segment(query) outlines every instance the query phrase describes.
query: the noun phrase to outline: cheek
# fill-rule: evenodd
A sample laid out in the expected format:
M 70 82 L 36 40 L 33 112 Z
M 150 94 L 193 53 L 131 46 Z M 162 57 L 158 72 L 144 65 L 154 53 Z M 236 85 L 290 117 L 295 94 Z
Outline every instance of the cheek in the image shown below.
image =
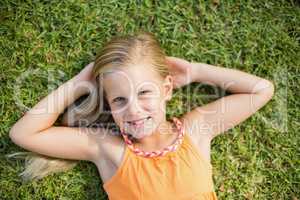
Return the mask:
M 121 108 L 113 106 L 111 106 L 111 114 L 115 122 L 119 124 L 122 119 L 123 114 L 124 112 Z
M 115 117 L 120 116 L 122 115 L 122 113 L 126 112 L 126 106 L 127 108 L 126 104 L 122 103 L 123 104 L 117 104 L 111 105 L 110 109 L 111 108 L 112 115 L 117 116 Z
M 124 125 L 123 123 L 124 123 L 123 119 L 122 114 L 118 113 L 119 114 L 112 114 L 114 121 L 119 128 L 122 129 L 123 129 Z
M 159 99 L 152 99 L 147 101 L 146 101 L 144 105 L 145 110 L 148 110 L 150 112 L 160 112 L 161 108 L 162 110 L 163 108 L 164 103 L 163 100 Z
M 112 115 L 115 121 L 115 122 L 119 122 L 122 118 L 121 118 L 124 112 L 119 110 L 113 110 L 112 108 L 111 112 L 112 110 Z

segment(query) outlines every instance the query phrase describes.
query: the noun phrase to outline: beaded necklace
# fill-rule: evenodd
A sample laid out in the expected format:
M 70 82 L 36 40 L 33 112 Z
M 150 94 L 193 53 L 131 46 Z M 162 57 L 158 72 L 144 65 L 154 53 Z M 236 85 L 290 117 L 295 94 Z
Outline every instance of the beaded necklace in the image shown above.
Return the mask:
M 178 131 L 178 135 L 175 142 L 172 144 L 166 147 L 161 150 L 151 151 L 144 151 L 138 148 L 134 147 L 132 142 L 129 138 L 128 134 L 124 132 L 121 131 L 121 135 L 122 135 L 125 141 L 125 142 L 129 148 L 130 149 L 136 154 L 140 156 L 149 157 L 164 156 L 166 153 L 175 151 L 177 148 L 177 147 L 181 145 L 183 139 L 184 133 L 181 121 L 178 118 L 174 117 L 173 116 L 172 120 L 174 124 L 175 124 Z

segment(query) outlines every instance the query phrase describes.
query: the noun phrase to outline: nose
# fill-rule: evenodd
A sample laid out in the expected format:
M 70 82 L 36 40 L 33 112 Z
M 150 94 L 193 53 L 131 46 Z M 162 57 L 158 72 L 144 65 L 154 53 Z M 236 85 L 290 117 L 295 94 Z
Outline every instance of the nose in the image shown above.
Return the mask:
M 134 97 L 131 97 L 130 102 L 129 100 L 128 106 L 126 111 L 128 115 L 133 117 L 133 119 L 136 115 L 138 117 L 142 111 L 141 107 L 140 107 L 138 98 Z

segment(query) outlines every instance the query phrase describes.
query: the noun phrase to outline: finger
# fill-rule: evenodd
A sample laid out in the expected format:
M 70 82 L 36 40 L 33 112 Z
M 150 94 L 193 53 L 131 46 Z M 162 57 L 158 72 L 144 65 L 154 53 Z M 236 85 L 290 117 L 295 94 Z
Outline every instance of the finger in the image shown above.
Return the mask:
M 167 57 L 166 59 L 168 63 L 170 63 L 172 65 L 183 66 L 188 67 L 190 64 L 190 62 L 186 60 L 180 58 L 174 57 Z

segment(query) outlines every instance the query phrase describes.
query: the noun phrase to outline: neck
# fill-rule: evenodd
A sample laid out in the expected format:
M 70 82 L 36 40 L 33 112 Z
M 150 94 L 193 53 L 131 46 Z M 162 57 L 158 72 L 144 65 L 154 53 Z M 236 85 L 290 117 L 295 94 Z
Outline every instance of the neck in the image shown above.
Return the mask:
M 146 151 L 151 151 L 160 150 L 174 143 L 177 137 L 178 136 L 176 126 L 175 128 L 174 123 L 171 123 L 165 120 L 165 121 L 161 123 L 155 131 L 149 136 L 139 139 L 135 139 L 136 141 L 135 146 L 140 149 Z

